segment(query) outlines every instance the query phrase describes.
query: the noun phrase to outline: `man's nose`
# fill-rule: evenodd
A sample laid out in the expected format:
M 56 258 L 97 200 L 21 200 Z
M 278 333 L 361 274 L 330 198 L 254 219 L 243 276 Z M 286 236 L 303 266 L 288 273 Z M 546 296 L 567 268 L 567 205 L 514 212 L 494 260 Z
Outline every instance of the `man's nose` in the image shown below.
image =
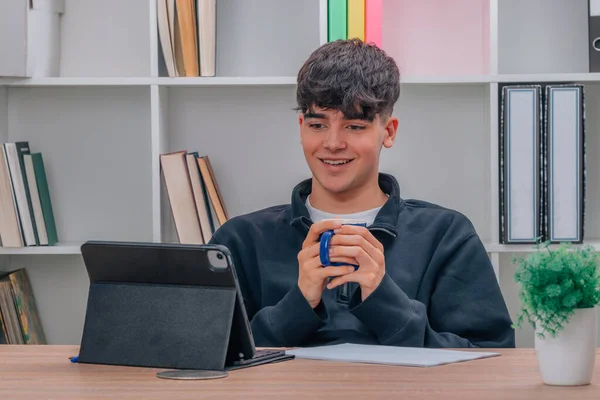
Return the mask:
M 345 147 L 345 143 L 342 132 L 337 128 L 333 128 L 328 131 L 324 140 L 323 146 L 331 151 L 341 149 Z

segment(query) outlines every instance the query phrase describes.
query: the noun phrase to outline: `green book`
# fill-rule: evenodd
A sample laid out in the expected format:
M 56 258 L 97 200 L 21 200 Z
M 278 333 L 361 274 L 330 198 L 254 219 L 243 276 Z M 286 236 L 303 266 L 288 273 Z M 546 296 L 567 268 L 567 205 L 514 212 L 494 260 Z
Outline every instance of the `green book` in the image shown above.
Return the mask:
M 347 0 L 328 0 L 328 40 L 329 42 L 341 39 L 347 39 Z
M 45 223 L 48 241 L 48 245 L 53 245 L 58 242 L 58 238 L 54 216 L 45 170 L 42 155 L 40 152 L 31 154 L 33 163 L 42 210 L 44 222 Z

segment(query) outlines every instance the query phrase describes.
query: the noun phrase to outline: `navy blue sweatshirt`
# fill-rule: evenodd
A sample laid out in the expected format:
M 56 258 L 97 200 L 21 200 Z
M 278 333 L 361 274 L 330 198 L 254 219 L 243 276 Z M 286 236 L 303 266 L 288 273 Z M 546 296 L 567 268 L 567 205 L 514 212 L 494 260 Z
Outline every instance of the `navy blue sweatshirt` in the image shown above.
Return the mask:
M 458 212 L 428 202 L 401 198 L 397 181 L 392 175 L 379 173 L 379 185 L 389 197 L 369 229 L 384 247 L 386 273 L 380 285 L 362 302 L 359 284 L 352 283 L 329 290 L 325 288 L 320 304 L 313 310 L 298 288 L 298 254 L 312 222 L 305 206 L 305 200 L 311 189 L 311 179 L 301 182 L 293 190 L 291 204 L 275 206 L 230 219 L 215 232 L 210 242 L 227 246 L 232 254 L 256 344 L 264 347 L 325 345 L 345 342 L 420 347 L 459 348 L 473 347 L 492 348 L 515 347 L 515 338 L 511 320 L 486 250 L 468 218 Z

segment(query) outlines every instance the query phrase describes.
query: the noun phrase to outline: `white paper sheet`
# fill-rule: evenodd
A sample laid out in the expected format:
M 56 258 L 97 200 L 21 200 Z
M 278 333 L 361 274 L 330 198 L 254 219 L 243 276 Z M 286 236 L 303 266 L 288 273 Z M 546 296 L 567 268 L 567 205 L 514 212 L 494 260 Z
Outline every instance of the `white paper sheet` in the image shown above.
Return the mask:
M 481 350 L 465 351 L 440 349 L 371 345 L 347 344 L 303 348 L 300 348 L 286 351 L 287 354 L 292 354 L 299 358 L 322 360 L 395 365 L 421 367 L 429 367 L 466 361 L 497 356 L 499 353 L 480 351 Z

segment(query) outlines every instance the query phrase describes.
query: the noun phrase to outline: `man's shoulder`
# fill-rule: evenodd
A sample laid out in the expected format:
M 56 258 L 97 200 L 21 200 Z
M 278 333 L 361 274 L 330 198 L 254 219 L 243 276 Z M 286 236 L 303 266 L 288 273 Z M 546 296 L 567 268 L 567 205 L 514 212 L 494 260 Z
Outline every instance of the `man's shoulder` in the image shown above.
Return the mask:
M 221 226 L 217 230 L 214 234 L 220 236 L 234 234 L 241 235 L 259 230 L 262 232 L 266 232 L 276 226 L 289 221 L 289 204 L 272 205 L 265 208 L 231 217 Z
M 406 213 L 401 213 L 412 222 L 419 225 L 427 225 L 438 229 L 455 231 L 452 233 L 461 233 L 467 237 L 476 233 L 474 225 L 468 216 L 458 210 L 436 203 L 420 199 L 404 199 Z

